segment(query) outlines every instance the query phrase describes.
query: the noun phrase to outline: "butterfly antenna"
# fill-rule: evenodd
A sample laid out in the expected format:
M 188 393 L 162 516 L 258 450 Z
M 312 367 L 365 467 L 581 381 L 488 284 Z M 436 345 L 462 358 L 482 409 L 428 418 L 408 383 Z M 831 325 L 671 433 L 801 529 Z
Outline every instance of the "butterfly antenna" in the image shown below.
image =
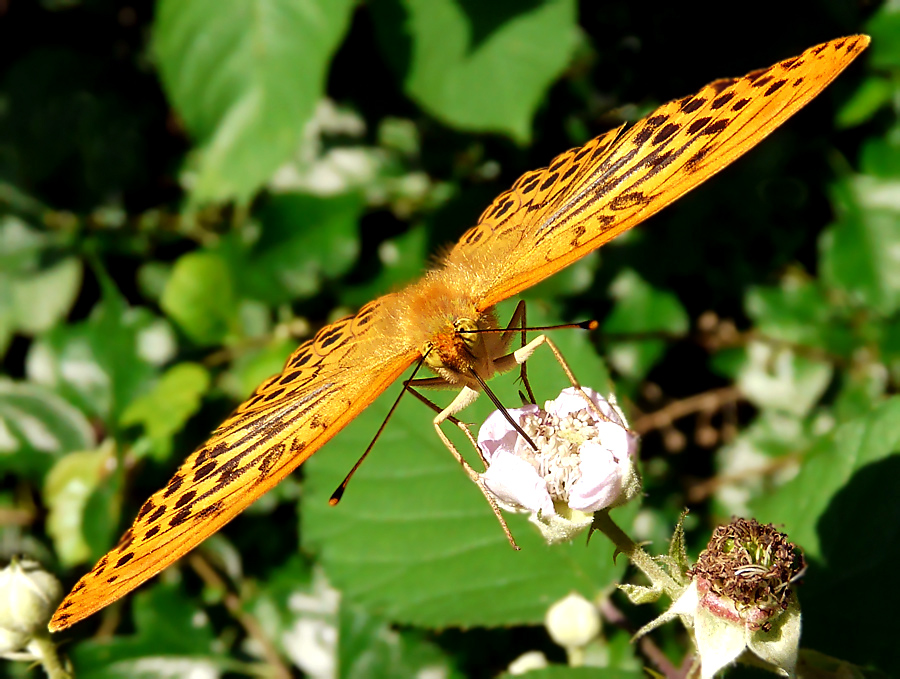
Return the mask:
M 539 331 L 545 331 L 567 329 L 577 329 L 594 330 L 599 327 L 599 322 L 594 319 L 586 321 L 548 326 L 539 326 L 520 328 L 515 329 L 517 332 L 521 330 L 526 332 Z M 502 333 L 507 331 L 507 328 L 482 328 L 484 329 L 459 330 L 460 334 L 495 333 Z
M 348 484 L 353 476 L 371 451 L 398 406 L 401 399 L 409 388 L 409 383 L 415 376 L 423 364 L 427 355 L 427 353 L 418 362 L 410 378 L 404 382 L 404 386 L 391 407 L 372 440 L 363 453 L 338 487 L 332 494 L 328 501 L 330 506 L 335 506 L 340 502 Z
M 533 450 L 537 451 L 538 449 L 536 445 L 526 432 L 517 424 L 509 414 L 506 408 L 482 378 L 476 371 L 472 370 L 471 373 L 489 398 L 495 406 L 504 416 L 512 427 L 523 437 Z

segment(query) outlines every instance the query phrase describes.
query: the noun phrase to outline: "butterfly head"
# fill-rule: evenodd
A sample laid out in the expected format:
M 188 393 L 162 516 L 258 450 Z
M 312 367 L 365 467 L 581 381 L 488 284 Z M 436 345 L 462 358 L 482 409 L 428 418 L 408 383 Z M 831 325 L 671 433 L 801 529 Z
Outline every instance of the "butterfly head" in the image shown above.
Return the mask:
M 484 378 L 489 378 L 493 373 L 492 362 L 498 353 L 503 353 L 503 348 L 498 346 L 499 335 L 495 333 L 486 333 L 481 331 L 495 328 L 496 324 L 492 314 L 486 314 L 477 320 L 463 317 L 455 319 L 447 329 L 433 333 L 425 343 L 422 349 L 426 365 L 452 385 L 469 384 L 472 380 L 471 373 L 476 372 Z

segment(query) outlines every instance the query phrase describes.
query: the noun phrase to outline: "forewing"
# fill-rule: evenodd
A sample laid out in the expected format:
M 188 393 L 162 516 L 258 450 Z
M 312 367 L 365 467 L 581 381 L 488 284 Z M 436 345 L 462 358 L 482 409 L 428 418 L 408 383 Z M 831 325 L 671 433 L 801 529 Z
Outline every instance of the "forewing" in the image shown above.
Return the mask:
M 167 485 L 144 503 L 135 521 L 116 546 L 80 580 L 59 607 L 50 624 L 51 632 L 64 629 L 130 592 L 211 535 L 296 468 L 357 415 L 409 366 L 418 353 L 415 349 L 385 346 L 384 334 L 378 330 L 379 310 L 387 298 L 381 298 L 361 309 L 359 313 L 321 329 L 313 339 L 301 345 L 288 360 L 282 373 L 269 379 L 212 434 L 211 438 L 187 459 Z
M 499 196 L 447 256 L 450 261 L 482 252 L 495 253 L 497 274 L 479 294 L 479 309 L 486 308 L 537 283 L 635 225 L 686 193 L 752 148 L 818 94 L 869 44 L 869 37 L 860 35 L 837 39 L 809 49 L 801 55 L 739 78 L 714 81 L 692 96 L 666 103 L 623 133 L 621 127 L 556 157 L 547 168 L 525 174 L 509 191 Z

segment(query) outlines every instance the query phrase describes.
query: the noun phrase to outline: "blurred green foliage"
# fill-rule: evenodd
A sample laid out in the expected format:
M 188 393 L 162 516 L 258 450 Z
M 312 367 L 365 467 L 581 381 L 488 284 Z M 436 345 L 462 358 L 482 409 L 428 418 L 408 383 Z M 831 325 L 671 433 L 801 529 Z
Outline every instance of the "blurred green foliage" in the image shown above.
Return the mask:
M 548 164 L 553 155 L 719 77 L 739 75 L 840 35 L 868 31 L 873 45 L 833 86 L 747 157 L 640 228 L 524 294 L 533 324 L 599 318 L 598 334 L 563 331 L 554 336 L 584 384 L 616 393 L 643 440 L 646 495 L 641 507 L 616 517 L 661 553 L 684 506 L 689 546 L 695 556 L 716 524 L 736 513 L 780 526 L 806 550 L 804 647 L 887 673 L 900 665 L 892 614 L 900 605 L 885 573 L 900 554 L 898 493 L 900 334 L 900 14 L 897 3 L 799 2 L 577 3 L 573 0 L 374 0 L 363 4 L 342 0 L 43 0 L 0 3 L 0 514 L 0 560 L 23 552 L 54 568 L 68 587 L 112 545 L 143 503 L 220 421 L 316 329 L 420 275 L 437 249 L 454 241 L 521 172 Z M 337 509 L 326 500 L 369 442 L 399 389 L 397 384 L 305 465 L 197 551 L 135 594 L 65 634 L 65 649 L 80 677 L 263 676 L 494 677 L 525 651 L 542 649 L 557 666 L 534 676 L 579 677 L 539 626 L 549 604 L 574 590 L 597 600 L 627 573 L 604 538 L 548 549 L 520 516 L 509 521 L 523 551 L 514 554 L 481 497 L 434 438 L 427 409 L 412 399 L 403 403 Z M 601 676 L 638 677 L 651 661 L 627 639 L 654 614 L 612 596 L 625 621 L 604 628 Z M 539 399 L 552 398 L 566 383 L 552 359 L 540 351 L 529 368 Z M 672 624 L 653 633 L 655 649 L 677 668 L 687 648 L 682 631 Z M 510 377 L 495 382 L 503 402 L 518 402 Z M 491 410 L 483 398 L 465 417 L 474 423 Z M 6 662 L 0 677 L 40 671 Z

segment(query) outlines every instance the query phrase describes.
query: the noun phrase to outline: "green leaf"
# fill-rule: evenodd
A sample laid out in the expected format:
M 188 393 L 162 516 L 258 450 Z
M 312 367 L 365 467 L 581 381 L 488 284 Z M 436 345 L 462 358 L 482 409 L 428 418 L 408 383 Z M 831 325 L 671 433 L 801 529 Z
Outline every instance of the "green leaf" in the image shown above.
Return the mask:
M 168 584 L 158 583 L 132 596 L 136 633 L 129 636 L 118 636 L 102 640 L 86 640 L 74 646 L 69 654 L 79 679 L 151 679 L 192 676 L 215 677 L 229 665 L 213 635 L 211 626 L 205 614 L 186 598 L 181 588 Z
M 900 34 L 900 12 L 894 3 L 884 3 L 872 17 L 866 27 L 866 32 L 870 34 L 872 39 L 870 59 L 872 68 L 883 69 L 900 69 L 900 46 L 897 39 Z
M 97 305 L 88 321 L 54 328 L 32 345 L 27 358 L 27 371 L 30 379 L 53 388 L 78 405 L 82 410 L 100 417 L 114 433 L 117 429 L 120 414 L 137 394 L 146 389 L 156 372 L 155 366 L 169 357 L 174 343 L 169 328 L 144 307 L 128 308 L 116 291 L 106 288 L 102 302 Z
M 689 323 L 687 314 L 677 297 L 671 292 L 656 289 L 637 275 L 634 271 L 626 270 L 617 276 L 611 287 L 611 293 L 616 301 L 612 311 L 603 322 L 602 333 L 630 335 L 657 334 L 681 335 L 688 331 Z M 632 379 L 640 379 L 659 361 L 665 352 L 667 341 L 663 339 L 648 339 L 618 340 L 613 338 L 610 342 L 610 361 L 618 372 Z
M 855 475 L 865 468 L 897 455 L 900 450 L 900 398 L 894 397 L 864 416 L 843 424 L 815 445 L 805 456 L 799 474 L 791 481 L 775 491 L 759 497 L 751 504 L 759 520 L 783 523 L 792 540 L 801 545 L 808 556 L 819 559 L 822 555 L 822 540 L 831 537 L 821 533 L 823 516 L 839 492 L 852 492 L 848 487 Z M 897 526 L 880 522 L 875 523 L 895 534 Z M 877 558 L 874 554 L 856 553 L 855 558 Z M 865 497 L 859 496 L 859 506 L 870 504 Z M 841 521 L 852 521 L 853 517 L 847 516 Z
M 174 320 L 189 338 L 198 344 L 209 346 L 221 343 L 238 329 L 238 307 L 231 270 L 225 260 L 218 254 L 207 251 L 198 251 L 184 255 L 178 259 L 166 284 L 160 303 L 161 308 Z
M 27 334 L 36 334 L 51 328 L 69 312 L 80 288 L 82 276 L 81 262 L 74 258 L 65 258 L 50 266 L 20 279 L 13 284 L 12 297 L 17 328 Z
M 841 356 L 848 356 L 856 349 L 858 339 L 851 334 L 848 323 L 841 316 L 843 311 L 817 282 L 798 276 L 785 276 L 778 287 L 753 287 L 745 295 L 745 305 L 748 316 L 754 321 L 757 331 L 769 341 L 777 340 L 788 344 L 819 348 Z
M 527 679 L 597 679 L 601 677 L 605 679 L 641 679 L 647 677 L 647 673 L 638 669 L 633 670 L 589 667 L 570 667 L 563 665 L 552 665 L 549 667 L 531 671 L 526 674 Z M 501 677 L 508 678 L 514 675 L 504 673 Z
M 93 553 L 84 536 L 84 517 L 89 498 L 100 482 L 103 474 L 104 467 L 110 459 L 111 451 L 105 447 L 95 450 L 70 453 L 58 461 L 45 478 L 43 496 L 48 508 L 47 531 L 53 540 L 56 553 L 62 564 L 68 567 L 88 561 Z
M 429 233 L 425 224 L 419 224 L 400 236 L 383 242 L 379 247 L 378 252 L 381 268 L 378 275 L 360 285 L 349 287 L 345 290 L 342 300 L 349 308 L 360 308 L 368 302 L 392 289 L 397 289 L 422 275 L 423 265 L 429 255 Z
M 848 189 L 854 205 L 823 233 L 819 243 L 823 280 L 829 285 L 850 295 L 853 300 L 883 314 L 889 314 L 900 308 L 900 269 L 897 265 L 897 253 L 900 249 L 900 213 L 893 198 L 898 187 L 896 180 L 883 180 L 865 176 L 859 176 L 847 182 L 843 189 Z
M 356 261 L 359 253 L 359 219 L 365 206 L 361 195 L 354 193 L 325 198 L 296 193 L 272 195 L 258 214 L 262 227 L 261 236 L 246 256 L 246 264 L 237 269 L 243 290 L 248 296 L 274 304 L 288 303 L 301 298 L 307 298 L 319 292 L 324 280 L 335 279 L 347 272 Z
M 228 371 L 221 376 L 218 386 L 236 401 L 242 401 L 249 397 L 264 380 L 282 371 L 288 357 L 298 347 L 298 341 L 289 338 L 275 341 L 261 348 L 243 353 L 236 357 Z
M 0 217 L 0 355 L 2 355 L 13 334 L 17 332 L 27 335 L 34 335 L 47 330 L 63 319 L 72 307 L 81 285 L 82 265 L 76 258 L 60 257 L 52 251 L 59 238 L 40 232 L 14 216 Z
M 172 453 L 172 437 L 180 431 L 190 417 L 199 410 L 203 396 L 209 387 L 210 379 L 208 371 L 199 364 L 186 362 L 175 365 L 163 374 L 153 388 L 148 392 L 132 401 L 120 417 L 122 426 L 142 425 L 151 441 L 157 459 L 165 459 Z
M 812 432 L 813 426 L 808 419 L 782 411 L 768 408 L 762 410 L 749 426 L 739 432 L 737 436 L 716 452 L 716 469 L 719 482 L 716 489 L 716 513 L 723 516 L 733 515 L 746 516 L 752 514 L 747 503 L 755 497 L 790 479 L 796 471 L 800 454 L 819 438 Z
M 398 631 L 381 617 L 371 615 L 360 607 L 346 604 L 341 605 L 339 635 L 339 676 L 343 679 L 416 679 L 423 676 L 449 676 L 449 662 L 438 646 L 427 640 L 425 633 L 412 630 Z
M 900 398 L 894 397 L 859 418 L 839 426 L 806 453 L 796 478 L 775 490 L 759 497 L 751 504 L 756 517 L 783 527 L 791 540 L 803 549 L 810 567 L 800 591 L 804 612 L 804 645 L 854 660 L 866 658 L 866 662 L 884 667 L 895 667 L 900 660 L 900 653 L 894 645 L 886 644 L 872 629 L 890 629 L 900 600 L 894 587 L 877 587 L 884 573 L 890 572 L 900 555 L 900 499 L 892 489 L 900 471 Z M 829 615 L 836 605 L 840 606 L 841 614 L 868 622 L 863 626 L 835 626 Z M 869 593 L 835 600 L 835 594 L 861 586 Z
M 835 123 L 838 128 L 848 128 L 857 126 L 866 122 L 871 118 L 883 107 L 889 104 L 895 91 L 894 85 L 887 79 L 879 75 L 873 75 L 864 80 L 853 95 L 842 104 L 835 117 Z
M 396 0 L 371 5 L 382 49 L 403 77 L 405 92 L 432 115 L 450 126 L 473 131 L 489 131 L 507 134 L 519 143 L 526 143 L 531 135 L 531 120 L 551 84 L 558 78 L 569 63 L 578 39 L 576 4 L 570 0 L 539 0 L 523 3 L 516 0 L 498 0 L 489 3 L 457 2 L 450 0 Z
M 191 188 L 193 201 L 248 200 L 298 146 L 304 124 L 311 118 L 316 104 L 323 95 L 327 66 L 349 23 L 353 2 L 349 0 L 162 0 L 155 11 L 154 48 L 166 93 L 201 148 Z
M 350 484 L 344 500 L 334 509 L 326 501 L 372 438 L 398 391 L 396 384 L 305 466 L 307 484 L 302 500 L 302 538 L 307 547 L 319 551 L 330 580 L 344 592 L 349 601 L 378 611 L 393 621 L 437 627 L 540 623 L 549 604 L 575 589 L 591 599 L 621 575 L 624 562 L 612 563 L 613 546 L 601 540 L 548 547 L 522 515 L 507 515 L 512 532 L 523 549 L 513 552 L 483 496 L 438 439 L 431 422 L 434 414 L 412 398 L 405 399 L 389 422 L 372 453 Z M 560 331 L 554 338 L 584 385 L 606 392 L 606 374 L 584 332 Z M 569 384 L 551 353 L 541 349 L 529 361 L 529 373 L 538 401 L 554 398 Z M 503 403 L 518 404 L 518 385 L 508 376 L 495 379 L 490 384 Z M 484 397 L 462 413 L 465 421 L 480 422 L 494 408 Z M 470 445 L 449 426 L 445 430 L 475 466 Z M 531 321 L 546 322 L 537 308 L 532 308 Z M 617 520 L 626 524 L 628 514 L 619 512 Z M 447 401 L 436 391 L 438 403 Z
M 95 441 L 92 427 L 83 414 L 66 401 L 42 386 L 0 379 L 0 470 L 37 478 L 52 466 L 57 458 L 68 452 L 93 448 Z

